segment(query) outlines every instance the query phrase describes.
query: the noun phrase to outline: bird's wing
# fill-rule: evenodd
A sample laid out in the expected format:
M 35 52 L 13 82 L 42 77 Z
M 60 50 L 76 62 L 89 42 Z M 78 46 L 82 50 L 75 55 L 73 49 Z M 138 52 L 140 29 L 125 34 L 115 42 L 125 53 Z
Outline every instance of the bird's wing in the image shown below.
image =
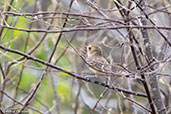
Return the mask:
M 89 66 L 98 71 L 107 72 L 111 72 L 111 67 L 107 61 L 105 61 L 107 60 L 102 57 L 97 57 L 95 58 L 89 58 L 85 61 L 89 64 Z

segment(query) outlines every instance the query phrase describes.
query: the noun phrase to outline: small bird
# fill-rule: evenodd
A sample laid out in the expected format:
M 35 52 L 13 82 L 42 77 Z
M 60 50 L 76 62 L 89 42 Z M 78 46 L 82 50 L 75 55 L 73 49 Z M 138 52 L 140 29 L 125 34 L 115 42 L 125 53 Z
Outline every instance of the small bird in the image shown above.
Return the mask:
M 87 46 L 87 51 L 86 49 L 87 53 L 87 56 L 86 61 L 91 70 L 96 73 L 100 72 L 101 73 L 105 73 L 107 77 L 108 76 L 111 76 L 108 74 L 112 73 L 111 66 L 108 62 L 102 55 L 102 50 L 98 45 L 94 44 L 91 44 Z

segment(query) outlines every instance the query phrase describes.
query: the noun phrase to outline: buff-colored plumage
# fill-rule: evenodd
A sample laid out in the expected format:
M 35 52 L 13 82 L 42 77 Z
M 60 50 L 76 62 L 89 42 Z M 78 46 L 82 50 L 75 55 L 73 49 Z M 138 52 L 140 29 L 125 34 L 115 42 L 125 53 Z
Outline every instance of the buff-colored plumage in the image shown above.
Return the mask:
M 90 44 L 92 45 L 88 45 L 87 48 L 87 57 L 86 62 L 87 62 L 89 67 L 91 67 L 91 71 L 93 68 L 93 71 L 98 72 L 104 73 L 108 72 L 106 73 L 111 73 L 112 71 L 111 72 L 111 67 L 107 61 L 102 55 L 102 51 L 100 47 L 94 44 Z

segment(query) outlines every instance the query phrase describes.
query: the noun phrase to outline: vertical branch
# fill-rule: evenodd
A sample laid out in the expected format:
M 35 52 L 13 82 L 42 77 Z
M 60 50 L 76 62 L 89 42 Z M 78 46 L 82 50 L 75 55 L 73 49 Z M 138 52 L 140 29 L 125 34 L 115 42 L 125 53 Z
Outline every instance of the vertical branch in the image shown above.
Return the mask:
M 3 78 L 1 78 L 2 86 L 3 91 L 5 87 L 4 85 L 6 80 L 4 79 L 6 79 L 5 75 L 6 77 L 5 72 L 3 72 Z M 4 20 L 2 16 L 2 25 L 5 25 L 8 19 L 8 15 L 5 15 Z M 7 9 L 7 11 L 10 11 L 11 7 L 12 3 L 13 5 L 14 0 L 11 0 Z M 3 95 L 0 91 L 0 106 L 1 108 L 1 104 L 3 99 Z M 1 28 L 0 31 L 0 43 L 2 39 L 1 39 L 4 28 Z M 2 69 L 1 70 L 2 72 Z
M 81 93 L 81 87 L 82 87 L 81 83 L 78 83 L 78 91 L 76 95 L 75 105 L 74 110 L 74 114 L 77 114 L 78 112 L 78 108 L 79 104 L 78 100 L 79 102 L 79 97 Z
M 155 114 L 156 114 L 155 108 L 152 102 L 152 101 L 149 89 L 146 80 L 145 82 L 146 79 L 144 74 L 141 74 L 141 78 L 145 81 L 143 81 L 142 82 L 144 86 L 144 88 L 146 92 L 148 97 L 147 97 L 150 104 L 151 110 L 152 108 L 152 113 Z M 133 45 L 131 45 L 130 46 L 133 57 L 136 67 L 137 70 L 140 70 L 141 68 L 140 62 L 141 60 L 139 59 L 142 59 L 137 57 L 137 52 Z M 119 6 L 117 2 L 114 2 L 116 5 L 122 17 L 125 18 L 125 23 L 129 23 L 127 24 L 130 25 L 129 18 L 129 12 L 128 14 L 126 10 L 119 10 L 123 8 Z M 129 40 L 131 44 L 133 44 L 133 41 L 137 42 L 135 43 L 138 44 L 138 42 L 134 39 L 136 39 L 133 33 L 131 28 L 128 28 L 127 30 L 129 34 Z M 117 0 L 121 5 L 123 4 L 119 1 L 121 0 Z M 140 48 L 139 51 L 141 50 Z
M 152 113 L 155 114 L 156 114 L 155 108 L 152 102 L 152 100 L 150 92 L 146 81 L 145 82 L 146 79 L 144 74 L 141 74 L 141 78 L 145 81 L 142 81 L 142 82 L 144 86 L 144 88 L 147 94 L 151 109 L 152 109 Z M 137 70 L 140 70 L 141 69 L 140 64 L 138 60 L 137 55 L 135 48 L 131 45 L 130 47 L 131 47 L 132 54 L 136 65 Z M 131 37 L 132 37 L 132 34 L 130 34 L 131 36 L 130 37 L 130 41 L 132 45 L 133 41 Z
M 3 90 L 4 90 L 4 88 L 3 84 L 5 80 L 5 74 L 2 66 L 0 62 L 0 68 L 2 77 L 1 75 L 1 84 L 0 89 Z M 4 93 L 0 92 L 0 108 L 2 104 L 3 94 Z
M 10 11 L 12 5 L 14 1 L 15 0 L 11 0 L 7 9 L 7 11 Z M 3 24 L 1 25 L 5 25 L 5 23 L 6 23 L 8 19 L 8 15 L 5 15 L 4 20 L 2 17 L 3 21 Z M 0 30 L 0 39 L 2 35 L 4 29 L 2 27 Z M 1 42 L 1 38 L 0 40 Z
M 151 74 L 150 76 L 149 74 L 149 78 L 151 90 L 151 95 L 153 96 L 151 96 L 156 107 L 159 114 L 166 114 L 165 110 L 162 109 L 164 109 L 164 105 L 162 99 L 161 100 L 160 90 L 157 79 L 158 79 L 156 75 L 155 74 Z M 145 48 L 145 52 L 147 60 L 147 64 L 148 63 L 151 61 L 152 61 L 153 58 L 151 45 L 147 31 L 147 29 L 141 29 L 143 41 Z M 143 1 L 141 4 L 141 7 L 145 13 L 146 10 L 145 4 Z M 147 25 L 147 20 L 144 18 L 143 17 L 141 21 L 143 25 Z M 153 68 L 149 69 L 152 71 L 155 69 Z M 142 11 L 141 14 L 143 14 Z

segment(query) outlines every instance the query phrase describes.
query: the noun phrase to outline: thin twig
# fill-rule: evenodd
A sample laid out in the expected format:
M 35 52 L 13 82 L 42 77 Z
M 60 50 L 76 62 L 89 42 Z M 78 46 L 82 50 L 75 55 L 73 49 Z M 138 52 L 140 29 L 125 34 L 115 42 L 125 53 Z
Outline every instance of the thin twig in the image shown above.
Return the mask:
M 105 84 L 107 83 L 103 83 L 98 81 L 88 79 L 84 77 L 82 77 L 78 75 L 75 73 L 73 73 L 62 68 L 58 66 L 51 64 L 50 63 L 37 58 L 30 55 L 24 53 L 17 50 L 10 49 L 5 47 L 1 45 L 0 44 L 0 48 L 6 51 L 7 51 L 23 56 L 28 59 L 32 60 L 45 65 L 55 69 L 62 72 L 66 73 L 76 78 L 84 81 L 93 83 L 99 85 L 106 87 L 110 89 L 117 89 L 118 91 L 123 92 L 128 94 L 132 94 L 137 96 L 146 97 L 146 95 L 142 93 L 132 91 L 128 91 L 128 90 L 122 88 L 114 87 L 107 85 Z

